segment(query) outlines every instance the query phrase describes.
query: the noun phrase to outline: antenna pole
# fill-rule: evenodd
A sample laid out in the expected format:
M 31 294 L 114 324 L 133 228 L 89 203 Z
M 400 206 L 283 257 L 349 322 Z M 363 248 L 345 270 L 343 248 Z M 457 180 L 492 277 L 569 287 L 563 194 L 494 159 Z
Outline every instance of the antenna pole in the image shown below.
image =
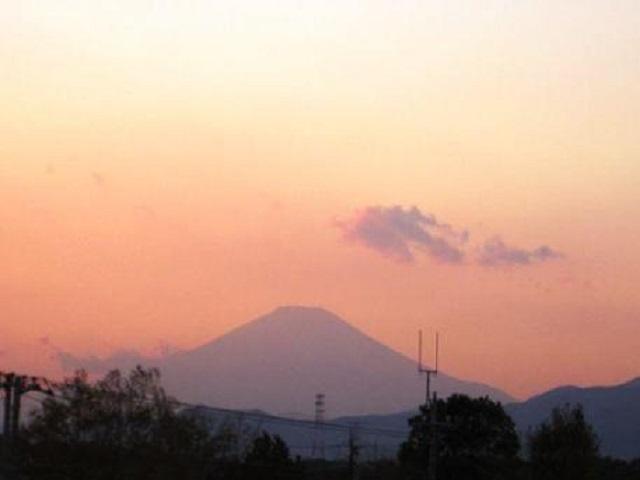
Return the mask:
M 435 341 L 435 368 L 424 367 L 422 363 L 422 330 L 419 330 L 418 335 L 418 373 L 426 375 L 426 381 L 425 404 L 430 405 L 432 399 L 431 396 L 431 375 L 437 376 L 438 371 L 439 343 L 439 334 L 436 332 Z
M 422 330 L 420 329 L 418 333 L 419 333 L 418 342 L 418 372 L 422 372 Z
M 435 341 L 435 372 L 437 376 L 438 369 L 439 349 L 439 334 L 440 333 L 436 332 Z
M 419 330 L 418 343 L 419 352 L 418 359 L 418 372 L 426 375 L 426 399 L 425 404 L 428 410 L 428 437 L 425 446 L 428 461 L 426 475 L 427 480 L 436 480 L 437 448 L 438 425 L 437 412 L 437 392 L 433 391 L 433 398 L 431 395 L 431 375 L 437 376 L 439 364 L 439 332 L 435 333 L 435 360 L 433 369 L 422 365 L 422 330 Z
M 438 445 L 438 430 L 437 407 L 438 400 L 436 391 L 434 393 L 432 402 L 429 411 L 429 426 L 428 457 L 427 476 L 427 480 L 436 480 L 437 475 Z

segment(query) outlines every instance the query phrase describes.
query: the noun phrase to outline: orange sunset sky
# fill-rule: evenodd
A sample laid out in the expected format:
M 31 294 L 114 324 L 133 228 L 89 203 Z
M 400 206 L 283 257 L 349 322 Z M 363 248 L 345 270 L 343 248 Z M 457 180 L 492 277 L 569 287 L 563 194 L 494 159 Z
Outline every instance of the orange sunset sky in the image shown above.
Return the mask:
M 167 348 L 192 348 L 283 304 L 321 305 L 398 351 L 414 357 L 417 329 L 442 332 L 442 368 L 452 375 L 489 383 L 521 398 L 558 385 L 615 383 L 640 375 L 640 126 L 640 4 L 636 1 L 353 1 L 85 1 L 3 2 L 0 14 L 0 369 L 61 376 L 55 351 L 104 356 L 124 349 L 154 355 Z

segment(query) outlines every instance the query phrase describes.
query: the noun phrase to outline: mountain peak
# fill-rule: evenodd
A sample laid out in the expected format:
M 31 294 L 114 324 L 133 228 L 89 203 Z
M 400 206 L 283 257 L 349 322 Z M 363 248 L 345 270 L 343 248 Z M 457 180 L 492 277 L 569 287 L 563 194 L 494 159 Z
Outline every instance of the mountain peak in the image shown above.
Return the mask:
M 315 395 L 320 392 L 327 395 L 327 407 L 332 415 L 363 413 L 386 413 L 414 408 L 423 400 L 424 384 L 415 372 L 415 362 L 356 329 L 338 316 L 321 307 L 285 305 L 245 324 L 218 338 L 193 350 L 182 352 L 166 360 L 161 368 L 168 392 L 180 392 L 180 398 L 196 403 L 206 403 L 227 408 L 251 409 L 258 408 L 274 413 L 297 412 L 312 414 Z M 511 400 L 506 394 L 490 387 L 458 380 L 443 373 L 434 381 L 439 393 L 444 396 L 454 392 L 464 392 L 474 395 L 490 395 L 504 401 Z
M 332 316 L 336 316 L 333 313 L 320 306 L 312 306 L 296 304 L 289 304 L 287 305 L 282 305 L 275 308 L 270 314 L 276 314 L 299 313 L 320 313 Z
M 259 318 L 266 318 L 296 321 L 313 320 L 337 321 L 340 323 L 346 323 L 344 320 L 332 312 L 322 307 L 316 306 L 294 305 L 284 305 L 276 308 L 271 312 Z
M 337 334 L 341 331 L 348 330 L 352 332 L 359 332 L 347 322 L 335 314 L 321 307 L 296 305 L 286 305 L 278 307 L 271 312 L 256 319 L 244 325 L 241 329 L 263 328 L 271 331 L 275 330 L 292 329 L 306 336 L 323 331 L 328 334 L 332 332 Z

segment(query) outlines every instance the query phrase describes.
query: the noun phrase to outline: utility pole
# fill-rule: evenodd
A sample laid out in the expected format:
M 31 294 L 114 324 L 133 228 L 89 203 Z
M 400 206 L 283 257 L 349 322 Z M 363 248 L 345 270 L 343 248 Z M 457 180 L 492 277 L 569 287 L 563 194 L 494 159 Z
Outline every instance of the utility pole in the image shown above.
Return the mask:
M 431 368 L 423 366 L 422 359 L 422 347 L 423 341 L 422 334 L 422 330 L 419 330 L 418 347 L 418 373 L 426 375 L 426 381 L 425 404 L 429 405 L 431 401 L 431 376 L 437 376 L 438 372 L 439 344 L 439 335 L 436 331 L 435 342 L 435 368 Z
M 26 387 L 25 377 L 21 376 L 17 376 L 14 378 L 11 423 L 11 436 L 12 442 L 16 442 L 19 436 L 21 405 L 22 396 L 25 391 Z
M 5 444 L 8 443 L 11 436 L 11 418 L 13 394 L 13 383 L 14 373 L 5 374 L 0 372 L 0 386 L 4 393 L 3 439 Z
M 356 427 L 352 426 L 349 430 L 349 437 L 348 441 L 349 453 L 348 459 L 349 471 L 349 478 L 352 480 L 357 480 L 357 462 L 359 454 L 360 449 L 357 444 L 357 434 Z
M 319 392 L 315 397 L 315 425 L 314 440 L 312 450 L 312 458 L 319 454 L 320 458 L 324 459 L 325 454 L 324 447 L 324 440 L 322 430 L 322 424 L 324 423 L 325 405 L 325 395 Z
M 37 391 L 49 395 L 53 395 L 53 391 L 49 383 L 46 379 L 38 377 L 31 377 L 24 375 L 17 375 L 14 373 L 0 374 L 0 386 L 4 392 L 5 397 L 4 402 L 4 417 L 3 434 L 5 446 L 18 440 L 20 426 L 21 404 L 22 396 L 31 391 Z
M 426 374 L 425 406 L 428 410 L 428 439 L 425 443 L 425 448 L 427 451 L 428 466 L 426 476 L 427 480 L 437 480 L 437 429 L 438 425 L 437 412 L 437 394 L 434 390 L 432 397 L 431 390 L 431 376 L 437 376 L 438 372 L 439 344 L 439 335 L 436 331 L 435 342 L 435 364 L 434 368 L 424 367 L 422 361 L 422 330 L 419 330 L 418 347 L 418 370 L 419 374 Z
M 437 409 L 438 401 L 436 392 L 434 392 L 431 403 L 429 407 L 429 443 L 428 441 L 429 458 L 427 476 L 427 480 L 436 480 L 437 476 L 437 461 L 438 439 L 438 428 Z

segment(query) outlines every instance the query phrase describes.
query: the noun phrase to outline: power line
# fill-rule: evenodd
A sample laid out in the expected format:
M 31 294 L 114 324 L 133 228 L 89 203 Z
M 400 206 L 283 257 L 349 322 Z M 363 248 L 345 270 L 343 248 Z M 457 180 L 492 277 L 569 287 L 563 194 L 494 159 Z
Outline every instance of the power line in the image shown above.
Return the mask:
M 263 420 L 263 423 L 276 423 L 310 429 L 315 428 L 316 422 L 312 420 L 295 419 L 256 412 L 250 412 L 211 406 L 203 404 L 193 404 L 182 402 L 177 403 L 186 408 L 207 410 L 215 413 L 231 415 L 242 415 L 247 418 L 258 419 Z M 407 431 L 390 429 L 386 429 L 375 427 L 365 427 L 358 425 L 359 432 L 369 434 L 406 439 Z M 355 426 L 354 424 L 348 424 L 332 422 L 323 422 L 323 429 L 331 431 L 347 432 Z
M 224 408 L 173 400 L 174 404 L 180 409 L 198 412 L 203 411 L 226 417 L 237 418 L 241 423 L 245 420 L 251 420 L 257 423 L 257 428 L 261 430 L 265 425 L 279 425 L 308 430 L 317 432 L 318 422 L 314 420 L 307 420 L 269 414 L 262 412 L 255 412 Z M 15 374 L 0 374 L 0 387 L 5 393 L 10 392 L 8 398 L 12 400 L 16 397 L 15 391 L 19 391 L 18 399 L 24 395 L 31 400 L 41 405 L 45 402 L 39 394 L 49 395 L 61 401 L 67 400 L 59 394 L 62 385 L 41 377 L 18 376 L 23 379 L 18 390 L 14 390 L 17 384 L 6 380 L 17 377 Z M 335 444 L 323 445 L 323 448 L 334 450 L 344 449 L 348 452 L 357 448 L 377 449 L 377 442 L 359 445 L 355 445 L 353 438 L 354 424 L 322 421 L 322 431 L 341 433 L 351 440 L 339 445 Z M 407 431 L 357 425 L 358 433 L 362 435 L 402 440 L 407 438 Z M 20 413 L 12 404 L 9 409 L 11 413 L 9 424 L 5 426 L 5 431 L 18 432 Z M 293 450 L 314 450 L 318 445 L 295 446 L 289 446 Z

